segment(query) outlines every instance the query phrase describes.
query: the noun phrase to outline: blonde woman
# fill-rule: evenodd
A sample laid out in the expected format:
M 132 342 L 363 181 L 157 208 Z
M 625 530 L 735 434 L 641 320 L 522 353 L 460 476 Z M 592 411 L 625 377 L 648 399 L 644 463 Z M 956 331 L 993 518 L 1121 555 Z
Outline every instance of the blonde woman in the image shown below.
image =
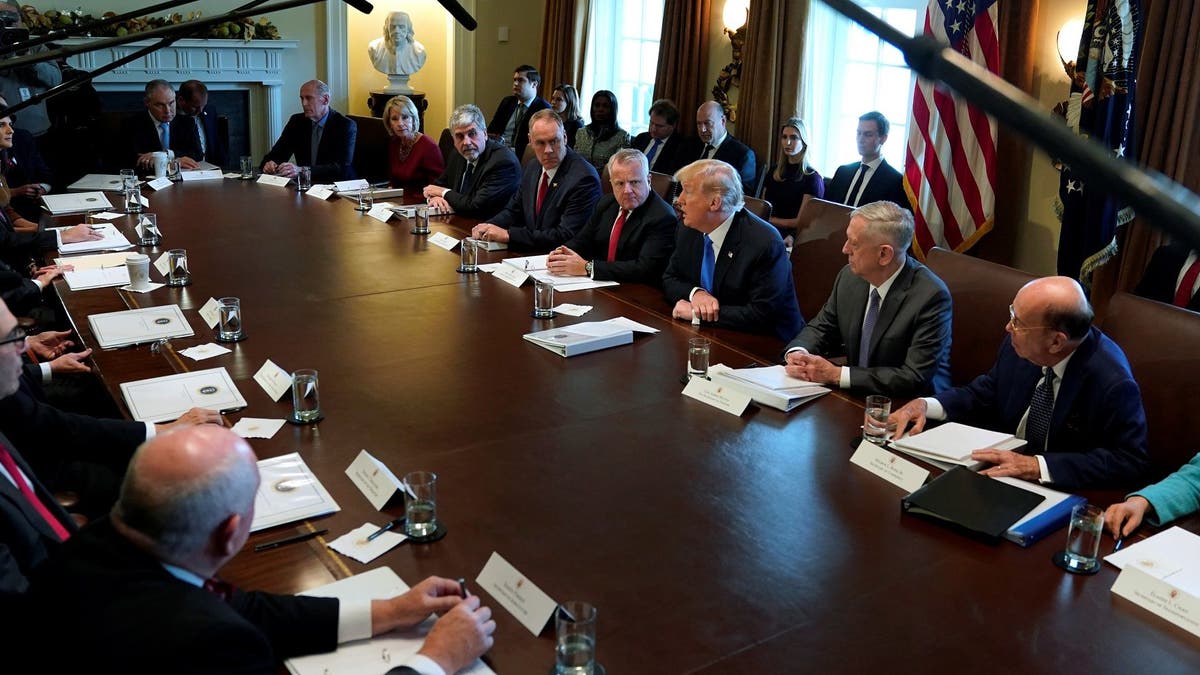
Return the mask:
M 778 228 L 790 247 L 798 224 L 798 214 L 804 195 L 811 194 L 819 199 L 824 193 L 824 182 L 818 172 L 809 165 L 807 158 L 808 145 L 806 127 L 801 119 L 795 117 L 785 120 L 780 132 L 780 149 L 777 162 L 769 171 L 764 182 L 762 197 L 772 203 L 772 216 L 769 221 Z
M 383 112 L 383 123 L 389 135 L 388 157 L 391 186 L 419 191 L 436 180 L 444 170 L 444 160 L 436 142 L 428 136 L 419 131 L 419 118 L 415 104 L 407 96 L 399 95 L 389 100 Z

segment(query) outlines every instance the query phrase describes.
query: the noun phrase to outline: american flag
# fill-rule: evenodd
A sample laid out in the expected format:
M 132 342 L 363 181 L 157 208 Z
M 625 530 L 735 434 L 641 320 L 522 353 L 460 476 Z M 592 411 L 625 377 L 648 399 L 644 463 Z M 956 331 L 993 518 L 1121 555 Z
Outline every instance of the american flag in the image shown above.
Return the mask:
M 913 96 L 913 112 L 905 165 L 905 187 L 913 207 L 915 226 L 914 247 L 919 258 L 935 245 L 962 252 L 992 228 L 994 211 L 994 188 L 996 184 L 996 122 L 980 109 L 933 81 L 919 77 Z M 996 29 L 996 0 L 931 0 L 926 13 L 923 32 L 945 42 L 976 64 L 993 73 L 999 73 L 999 44 Z

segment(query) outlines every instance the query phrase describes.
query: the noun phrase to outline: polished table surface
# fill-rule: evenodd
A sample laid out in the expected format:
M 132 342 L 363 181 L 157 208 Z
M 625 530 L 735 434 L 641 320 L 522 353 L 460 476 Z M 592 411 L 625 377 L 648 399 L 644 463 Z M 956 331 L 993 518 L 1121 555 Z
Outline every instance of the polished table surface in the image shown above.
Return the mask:
M 230 181 L 180 184 L 149 196 L 164 236 L 152 259 L 168 248 L 187 248 L 194 285 L 137 295 L 111 289 L 60 292 L 85 344 L 93 344 L 86 314 L 178 302 L 197 331 L 195 338 L 175 339 L 161 356 L 143 346 L 97 352 L 92 358 L 118 403 L 120 382 L 194 369 L 226 366 L 249 404 L 230 416 L 281 417 L 291 410 L 288 396 L 274 403 L 251 378 L 268 357 L 286 370 L 318 368 L 325 420 L 316 426 L 285 426 L 273 439 L 249 441 L 261 458 L 298 451 L 341 505 L 339 514 L 255 534 L 252 544 L 297 531 L 328 527 L 328 537 L 257 554 L 246 548 L 223 573 L 245 587 L 292 593 L 385 564 L 411 584 L 430 574 L 473 579 L 496 551 L 554 599 L 586 599 L 599 607 L 597 657 L 611 674 L 941 670 L 954 663 L 985 671 L 1183 672 L 1200 663 L 1199 640 L 1109 592 L 1118 572 L 1109 565 L 1090 578 L 1066 575 L 1048 561 L 1066 537 L 1058 532 L 1026 550 L 1006 542 L 990 545 L 900 513 L 900 490 L 847 462 L 863 411 L 855 399 L 834 392 L 788 415 L 763 407 L 736 418 L 680 395 L 687 339 L 698 333 L 714 338 L 713 361 L 737 366 L 774 361 L 782 345 L 775 340 L 670 321 L 669 307 L 655 288 L 629 286 L 559 295 L 558 300 L 595 306 L 584 318 L 531 319 L 531 293 L 488 276 L 456 274 L 458 255 L 430 245 L 401 217 L 384 224 L 355 212 L 346 200 L 323 202 L 280 188 Z M 364 448 L 398 474 L 422 468 L 438 473 L 438 514 L 450 534 L 432 545 L 404 544 L 366 566 L 332 552 L 323 544 L 365 522 L 386 522 L 347 479 L 344 470 Z M 565 359 L 521 339 L 529 331 L 622 315 L 662 330 L 630 345 Z M 484 592 L 499 625 L 488 661 L 499 673 L 545 673 L 553 662 L 553 627 L 535 638 Z M 225 356 L 194 363 L 174 352 L 215 337 L 195 312 L 209 297 L 241 297 L 247 338 Z M 442 217 L 432 228 L 460 238 L 471 223 Z M 1095 493 L 1092 500 L 1106 505 L 1120 494 Z

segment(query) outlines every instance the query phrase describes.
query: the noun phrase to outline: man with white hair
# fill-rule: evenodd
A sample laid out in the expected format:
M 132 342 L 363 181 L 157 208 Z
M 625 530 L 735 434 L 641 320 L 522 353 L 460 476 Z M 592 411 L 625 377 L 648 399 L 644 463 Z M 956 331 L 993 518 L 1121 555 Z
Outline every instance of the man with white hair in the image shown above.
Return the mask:
M 805 324 L 798 306 L 787 252 L 777 229 L 743 208 L 742 182 L 736 170 L 725 161 L 709 159 L 693 162 L 675 173 L 682 189 L 676 203 L 685 227 L 678 230 L 675 250 L 664 274 L 663 283 L 666 299 L 674 304 L 672 317 L 750 332 L 770 334 L 784 341 L 795 336 Z
M 433 613 L 443 615 L 434 624 L 417 655 L 394 673 L 443 674 L 462 670 L 490 647 L 495 624 L 477 596 L 460 597 L 458 582 L 431 576 L 401 595 L 386 599 L 353 601 L 241 591 L 215 578 L 218 571 L 239 552 L 249 536 L 260 479 L 254 454 L 244 439 L 221 427 L 203 425 L 165 434 L 145 443 L 132 458 L 113 513 L 70 538 L 57 556 L 39 569 L 32 583 L 31 605 L 40 611 L 37 629 L 72 636 L 72 649 L 49 656 L 60 671 L 82 669 L 127 673 L 274 673 L 279 659 L 332 650 L 338 643 L 417 626 Z
M 328 183 L 355 178 L 355 172 L 352 165 L 357 131 L 356 122 L 330 107 L 330 90 L 327 84 L 319 80 L 310 80 L 301 86 L 299 94 L 303 112 L 292 115 L 279 138 L 263 160 L 261 170 L 265 173 L 289 177 L 295 176 L 299 167 L 310 167 L 313 183 Z

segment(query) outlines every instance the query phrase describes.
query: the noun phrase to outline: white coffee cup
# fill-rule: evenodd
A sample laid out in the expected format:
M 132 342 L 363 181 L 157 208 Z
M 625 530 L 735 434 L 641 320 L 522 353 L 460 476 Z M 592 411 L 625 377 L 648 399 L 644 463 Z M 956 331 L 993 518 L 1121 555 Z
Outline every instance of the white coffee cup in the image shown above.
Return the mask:
M 165 176 L 167 171 L 167 167 L 170 157 L 169 153 L 165 151 L 157 151 L 152 153 L 154 175 L 157 179 Z
M 130 287 L 135 290 L 144 290 L 150 287 L 149 269 L 150 267 L 150 257 L 144 254 L 131 254 L 126 257 L 126 265 L 130 279 Z

